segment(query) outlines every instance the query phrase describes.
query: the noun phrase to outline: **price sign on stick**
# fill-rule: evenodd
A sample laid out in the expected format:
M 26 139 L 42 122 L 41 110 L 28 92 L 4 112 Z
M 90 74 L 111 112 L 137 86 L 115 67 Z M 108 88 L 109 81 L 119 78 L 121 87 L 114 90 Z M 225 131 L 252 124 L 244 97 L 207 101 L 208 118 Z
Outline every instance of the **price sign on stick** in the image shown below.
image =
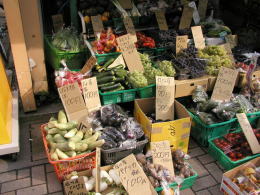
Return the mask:
M 92 77 L 92 78 L 85 79 L 81 81 L 82 84 L 83 94 L 85 101 L 86 106 L 89 112 L 93 111 L 101 107 L 100 99 L 98 89 L 96 77 Z
M 159 11 L 155 11 L 155 13 L 158 25 L 160 30 L 168 30 L 168 27 L 167 22 L 165 17 L 165 13 L 161 10 L 157 10 Z
M 205 42 L 202 31 L 201 26 L 193 26 L 195 27 L 191 27 L 193 37 L 195 45 L 196 48 L 201 49 L 205 48 Z
M 174 118 L 174 109 L 175 91 L 175 84 L 174 77 L 161 77 L 157 76 L 156 79 L 156 120 L 173 120 Z
M 176 39 L 176 54 L 177 54 L 182 51 L 182 50 L 187 48 L 188 38 L 188 36 L 186 35 L 182 36 L 177 36 Z
M 85 185 L 85 181 L 83 177 L 79 177 L 79 178 L 67 180 L 65 180 L 63 184 L 64 184 L 64 190 L 67 195 L 87 195 L 88 193 L 88 192 Z
M 104 27 L 101 19 L 101 15 L 96 15 L 98 16 L 91 16 L 91 20 L 94 32 L 97 37 L 97 34 L 102 32 L 104 29 Z
M 143 170 L 138 163 L 134 155 L 132 154 L 115 164 L 114 168 L 120 178 L 122 184 L 128 193 L 130 195 L 157 195 L 157 194 Z
M 133 7 L 131 0 L 118 0 L 119 4 L 121 5 L 123 9 L 132 9 Z
M 238 121 L 243 131 L 248 142 L 253 154 L 255 154 L 260 153 L 260 145 L 257 139 L 249 122 L 245 113 L 239 113 L 241 114 L 236 114 Z
M 193 7 L 193 18 L 195 25 L 198 25 L 200 21 L 200 17 L 195 3 L 194 1 L 193 1 L 189 3 L 189 5 L 192 9 Z
M 61 14 L 56 14 L 58 15 L 52 15 L 53 27 L 55 32 L 57 32 L 62 28 L 64 24 L 63 17 Z
M 87 61 L 85 65 L 83 67 L 80 72 L 83 74 L 84 74 L 91 70 L 97 62 L 97 61 L 96 57 L 92 56 L 87 60 Z
M 127 33 L 131 35 L 134 43 L 137 42 L 136 32 L 131 18 L 130 17 L 126 17 L 123 19 L 124 23 Z
M 184 6 L 184 7 L 181 18 L 179 26 L 179 29 L 191 28 L 190 27 L 193 15 L 193 8 L 192 8 L 188 6 Z
M 151 149 L 153 161 L 154 164 L 158 164 L 163 166 L 169 170 L 172 176 L 174 176 L 174 169 L 172 159 L 171 149 L 170 147 L 170 143 L 167 139 L 167 141 L 153 142 L 151 142 Z
M 63 86 L 63 87 L 58 88 L 58 91 L 64 107 L 69 120 L 72 121 L 78 121 L 79 123 L 83 123 L 86 127 L 86 118 L 88 114 L 88 112 L 83 99 L 79 86 L 77 82 L 75 82 L 75 83 Z
M 134 43 L 132 40 L 131 35 L 127 34 L 128 35 L 124 35 L 117 38 L 118 45 L 121 50 L 127 66 L 130 72 L 137 71 L 143 72 L 143 66 L 141 60 Z
M 206 18 L 206 14 L 208 2 L 208 0 L 199 0 L 198 10 L 200 18 L 202 19 L 200 20 L 204 20 Z
M 223 67 L 221 67 L 220 71 L 219 71 L 215 86 L 214 87 L 213 92 L 211 98 L 213 100 L 218 100 L 222 101 L 226 100 L 230 100 L 230 98 L 232 94 L 234 88 L 238 73 L 238 71 L 231 69 Z

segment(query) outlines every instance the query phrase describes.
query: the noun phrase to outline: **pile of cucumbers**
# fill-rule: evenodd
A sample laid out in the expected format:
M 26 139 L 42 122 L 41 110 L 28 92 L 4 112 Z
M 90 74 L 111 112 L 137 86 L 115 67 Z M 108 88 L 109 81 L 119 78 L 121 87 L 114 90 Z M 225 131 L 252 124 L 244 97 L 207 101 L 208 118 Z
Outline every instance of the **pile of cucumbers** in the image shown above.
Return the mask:
M 93 76 L 95 76 L 97 80 L 99 90 L 103 93 L 112 92 L 123 90 L 130 87 L 128 81 L 127 82 L 127 77 L 128 71 L 126 70 L 124 65 L 120 64 L 116 66 L 111 67 L 111 65 L 114 61 L 115 59 L 113 58 L 109 60 L 102 66 L 96 66 L 96 72 L 93 72 Z

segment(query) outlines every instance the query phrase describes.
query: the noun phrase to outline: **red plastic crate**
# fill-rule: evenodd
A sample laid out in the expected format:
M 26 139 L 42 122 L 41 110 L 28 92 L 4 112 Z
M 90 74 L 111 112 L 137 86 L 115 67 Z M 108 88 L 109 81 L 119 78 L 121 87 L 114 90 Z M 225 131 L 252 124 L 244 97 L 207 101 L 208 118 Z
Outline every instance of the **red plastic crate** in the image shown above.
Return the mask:
M 61 183 L 64 179 L 64 177 L 74 171 L 79 171 L 91 169 L 95 168 L 96 158 L 96 153 L 95 151 L 90 153 L 77 156 L 69 158 L 62 160 L 55 161 L 51 160 L 48 145 L 46 138 L 46 133 L 44 129 L 44 127 L 48 124 L 44 124 L 42 125 L 41 126 L 41 131 L 43 139 L 43 141 L 46 153 L 49 161 L 54 167 L 58 179 Z

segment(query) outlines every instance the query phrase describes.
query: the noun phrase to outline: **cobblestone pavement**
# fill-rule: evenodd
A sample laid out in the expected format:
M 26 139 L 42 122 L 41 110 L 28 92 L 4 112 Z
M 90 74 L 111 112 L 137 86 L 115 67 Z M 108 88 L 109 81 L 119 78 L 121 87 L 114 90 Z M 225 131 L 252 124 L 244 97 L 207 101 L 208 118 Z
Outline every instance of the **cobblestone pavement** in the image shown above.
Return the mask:
M 21 150 L 17 161 L 12 161 L 6 156 L 0 157 L 0 195 L 28 195 L 35 194 L 39 195 L 43 194 L 58 195 L 63 195 L 63 190 L 62 185 L 58 182 L 52 165 L 48 163 L 44 150 L 44 148 L 41 137 L 39 126 L 48 120 L 49 116 L 44 116 L 39 120 L 33 119 L 33 122 L 28 122 L 29 118 L 25 118 L 20 124 L 20 144 Z M 196 182 L 191 189 L 187 189 L 181 192 L 181 195 L 218 195 L 223 194 L 219 191 L 223 170 L 219 164 L 207 154 L 207 150 L 198 146 L 193 140 L 190 140 L 189 153 L 192 158 L 189 160 L 192 166 L 197 172 L 199 176 Z

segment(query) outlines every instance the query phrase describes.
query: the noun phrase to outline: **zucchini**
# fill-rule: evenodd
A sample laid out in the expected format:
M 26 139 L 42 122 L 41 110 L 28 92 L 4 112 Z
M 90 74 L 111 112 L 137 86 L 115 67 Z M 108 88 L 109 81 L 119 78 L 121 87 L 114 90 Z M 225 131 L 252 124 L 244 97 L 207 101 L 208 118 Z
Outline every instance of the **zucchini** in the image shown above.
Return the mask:
M 112 71 L 106 71 L 108 72 L 103 72 L 99 73 L 96 75 L 94 76 L 98 79 L 99 79 L 103 77 L 110 76 L 114 76 L 114 72 Z
M 124 90 L 125 89 L 122 85 L 112 90 L 104 91 L 103 92 L 103 93 L 114 92 Z
M 113 70 L 123 69 L 124 67 L 124 65 L 120 64 L 119 65 L 109 68 L 109 66 L 106 70 L 108 71 Z
M 125 79 L 123 78 L 118 78 L 114 81 L 118 83 L 119 82 L 125 81 Z
M 111 86 L 115 84 L 115 82 L 111 82 L 107 83 L 98 85 L 99 88 L 104 87 Z
M 116 84 L 111 86 L 103 87 L 101 87 L 101 91 L 106 91 L 113 90 L 121 86 L 123 86 L 119 83 Z
M 110 59 L 104 64 L 102 68 L 98 70 L 98 72 L 102 72 L 102 71 L 107 69 L 108 66 L 112 64 L 115 60 L 116 59 L 112 58 Z
M 105 76 L 107 77 L 97 78 L 97 83 L 99 84 L 103 84 L 109 82 L 111 82 L 117 79 L 116 78 L 115 76 Z

